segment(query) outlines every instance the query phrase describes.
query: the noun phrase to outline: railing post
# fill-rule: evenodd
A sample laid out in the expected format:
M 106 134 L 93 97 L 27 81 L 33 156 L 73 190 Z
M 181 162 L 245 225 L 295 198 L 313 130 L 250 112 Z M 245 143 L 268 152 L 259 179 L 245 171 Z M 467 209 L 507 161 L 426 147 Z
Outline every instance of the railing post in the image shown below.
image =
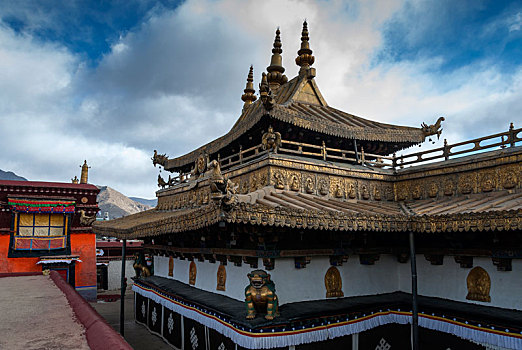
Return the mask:
M 354 139 L 354 147 L 356 162 L 359 163 L 359 156 L 358 152 L 357 147 L 356 139 Z
M 515 138 L 514 127 L 514 123 L 510 123 L 509 134 L 510 143 L 510 147 L 514 147 L 515 145 Z
M 364 167 L 365 165 L 365 158 L 364 147 L 361 147 L 361 163 Z
M 444 159 L 447 160 L 449 159 L 449 150 L 448 146 L 447 139 L 444 139 L 444 147 L 443 151 Z
M 125 275 L 126 269 L 126 244 L 127 240 L 123 238 L 122 245 L 122 259 L 121 280 L 121 284 L 120 307 L 120 333 L 123 338 L 124 334 L 124 328 L 125 318 L 124 314 L 125 310 L 125 300 L 126 286 L 127 288 Z
M 242 145 L 240 145 L 239 148 L 239 163 L 242 164 L 243 155 L 242 152 Z
M 327 152 L 326 149 L 325 143 L 326 142 L 322 141 L 322 156 L 324 161 L 326 161 Z

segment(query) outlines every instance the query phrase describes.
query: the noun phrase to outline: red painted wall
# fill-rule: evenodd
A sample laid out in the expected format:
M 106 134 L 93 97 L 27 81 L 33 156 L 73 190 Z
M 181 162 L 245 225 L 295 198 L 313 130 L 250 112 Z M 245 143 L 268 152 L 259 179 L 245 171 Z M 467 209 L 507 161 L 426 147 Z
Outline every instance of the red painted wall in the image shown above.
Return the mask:
M 35 272 L 42 271 L 41 265 L 36 265 L 40 258 L 7 258 L 8 254 L 10 235 L 1 234 L 0 237 L 0 273 L 27 272 Z
M 87 286 L 96 286 L 96 241 L 95 234 L 73 234 L 70 236 L 71 248 L 71 255 L 79 255 L 79 259 L 83 262 L 77 262 L 75 272 L 75 281 L 76 287 Z M 0 235 L 0 273 L 29 272 L 42 272 L 42 266 L 37 264 L 40 258 L 7 258 L 9 245 L 10 235 Z
M 79 259 L 83 262 L 77 262 L 75 272 L 76 287 L 87 286 L 96 286 L 97 279 L 96 262 L 96 239 L 95 234 L 73 234 L 70 236 L 71 242 L 71 255 L 79 255 Z

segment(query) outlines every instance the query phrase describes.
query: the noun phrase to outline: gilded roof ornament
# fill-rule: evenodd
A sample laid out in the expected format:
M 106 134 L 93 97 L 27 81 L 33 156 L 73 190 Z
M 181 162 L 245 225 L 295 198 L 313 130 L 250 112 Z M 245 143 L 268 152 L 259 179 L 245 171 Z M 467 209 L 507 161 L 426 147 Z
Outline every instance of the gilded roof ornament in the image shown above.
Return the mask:
M 278 86 L 285 84 L 289 79 L 283 74 L 285 70 L 282 64 L 282 55 L 281 57 L 282 49 L 282 44 L 280 38 L 280 31 L 278 27 L 276 31 L 276 36 L 274 42 L 272 52 L 271 63 L 269 67 L 267 67 L 268 74 L 267 79 L 271 89 L 276 90 L 280 87 Z
M 267 74 L 263 72 L 262 75 L 262 80 L 259 86 L 260 95 L 260 99 L 264 106 L 266 110 L 270 110 L 273 108 L 274 102 L 271 89 L 269 83 L 268 84 Z
M 295 61 L 297 65 L 301 67 L 299 73 L 304 72 L 309 69 L 312 64 L 314 63 L 315 59 L 310 48 L 309 41 L 309 34 L 306 19 L 303 24 L 302 34 L 301 39 L 301 48 L 297 51 L 298 56 Z
M 426 123 L 422 123 L 421 125 L 424 136 L 427 137 L 433 135 L 437 135 L 437 138 L 439 138 L 442 132 L 441 123 L 446 119 L 443 117 L 439 117 L 435 124 L 431 125 L 427 125 Z
M 253 67 L 251 64 L 250 69 L 248 74 L 246 88 L 244 89 L 244 93 L 241 97 L 242 101 L 244 101 L 244 105 L 243 108 L 244 108 L 253 103 L 257 98 L 254 94 L 255 92 L 253 84 Z

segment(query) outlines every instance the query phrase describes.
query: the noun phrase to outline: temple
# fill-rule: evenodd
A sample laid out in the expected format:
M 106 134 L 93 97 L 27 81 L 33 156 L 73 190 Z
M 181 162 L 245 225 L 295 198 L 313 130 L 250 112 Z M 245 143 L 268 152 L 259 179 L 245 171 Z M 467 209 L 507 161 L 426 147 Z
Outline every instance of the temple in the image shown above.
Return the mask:
M 88 166 L 85 160 L 82 169 L 80 182 L 75 175 L 71 183 L 0 180 L 0 275 L 40 272 L 47 270 L 55 270 L 88 301 L 97 300 L 95 236 L 91 226 L 98 210 L 97 197 L 99 190 L 96 186 L 88 183 Z
M 423 123 L 417 128 L 380 123 L 329 107 L 317 84 L 307 22 L 303 24 L 301 46 L 295 61 L 300 68 L 297 76 L 288 80 L 283 67 L 281 33 L 277 29 L 269 67 L 262 73 L 256 97 L 253 67 L 249 69 L 240 117 L 227 134 L 185 155 L 174 158 L 154 151 L 153 164 L 173 173 L 167 180 L 158 175 L 157 208 L 111 221 L 97 222 L 92 226 L 96 233 L 123 239 L 144 239 L 144 246 L 154 263 L 148 267 L 137 260 L 135 286 L 135 319 L 177 349 L 397 349 L 522 349 L 522 299 L 517 295 L 522 286 L 518 271 L 522 270 L 521 129 L 510 128 L 504 132 L 424 151 L 396 155 L 400 151 L 441 135 L 443 116 L 431 125 Z

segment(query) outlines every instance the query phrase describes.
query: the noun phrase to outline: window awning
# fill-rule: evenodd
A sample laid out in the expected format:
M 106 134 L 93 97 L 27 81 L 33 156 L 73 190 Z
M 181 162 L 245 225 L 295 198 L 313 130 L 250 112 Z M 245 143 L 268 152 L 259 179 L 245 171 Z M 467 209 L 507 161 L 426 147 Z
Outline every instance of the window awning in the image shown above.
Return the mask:
M 13 211 L 27 213 L 74 213 L 75 209 L 75 201 L 69 200 L 58 200 L 36 199 L 8 198 L 8 204 Z

